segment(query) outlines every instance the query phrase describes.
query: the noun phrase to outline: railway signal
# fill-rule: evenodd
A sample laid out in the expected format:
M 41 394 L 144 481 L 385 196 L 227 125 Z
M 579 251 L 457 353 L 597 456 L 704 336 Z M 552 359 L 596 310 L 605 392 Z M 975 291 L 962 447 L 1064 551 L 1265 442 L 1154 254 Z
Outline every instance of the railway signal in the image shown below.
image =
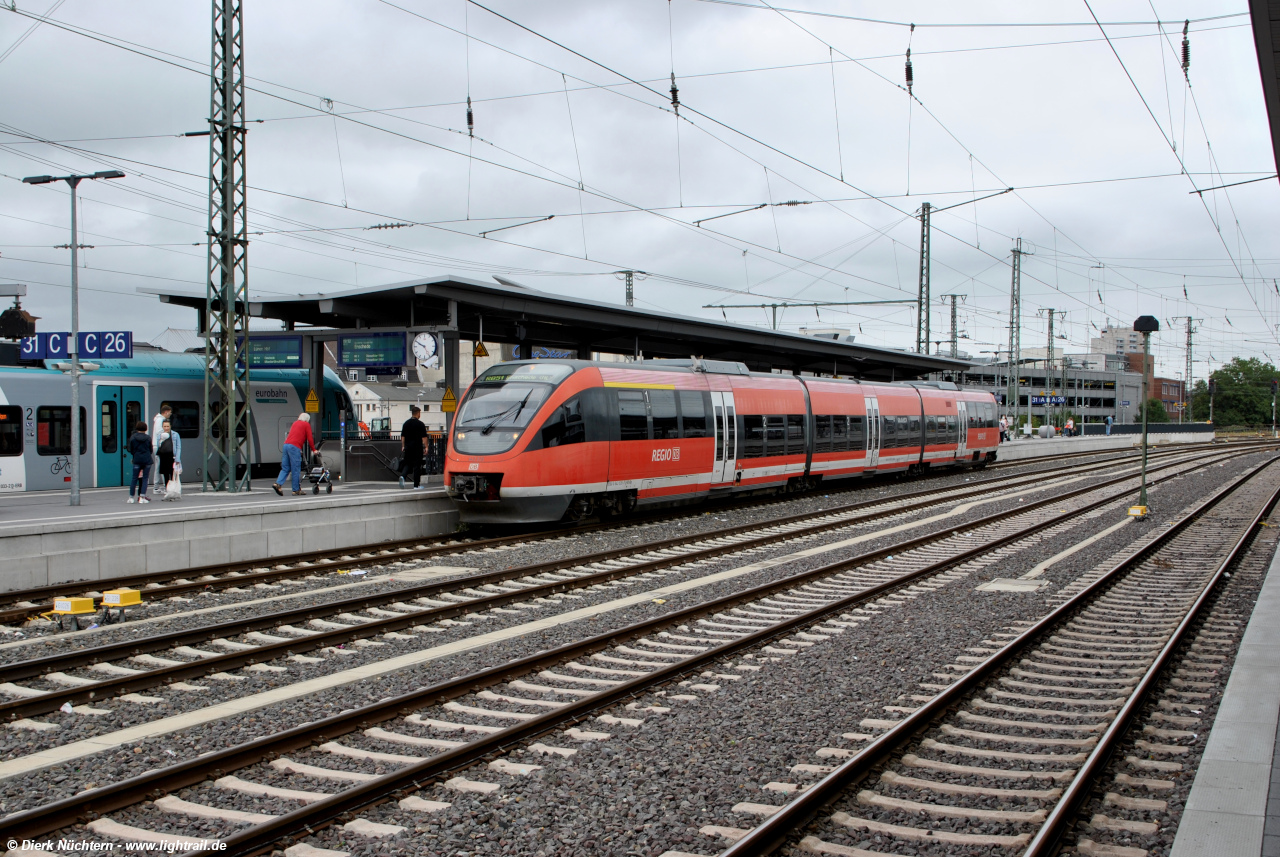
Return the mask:
M 1132 516 L 1142 518 L 1148 514 L 1147 483 L 1146 477 L 1148 454 L 1148 418 L 1150 393 L 1148 388 L 1149 384 L 1148 363 L 1150 359 L 1150 334 L 1159 331 L 1159 322 L 1154 316 L 1141 316 L 1134 322 L 1133 329 L 1143 335 L 1144 348 L 1143 355 L 1142 406 L 1142 444 L 1141 467 L 1141 485 L 1138 505 L 1130 508 L 1128 513 Z

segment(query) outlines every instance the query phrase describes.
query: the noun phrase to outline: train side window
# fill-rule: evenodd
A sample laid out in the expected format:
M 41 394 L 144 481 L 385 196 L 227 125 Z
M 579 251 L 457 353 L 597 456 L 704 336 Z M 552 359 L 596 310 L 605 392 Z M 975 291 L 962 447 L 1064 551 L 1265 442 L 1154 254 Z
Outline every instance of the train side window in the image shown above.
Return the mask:
M 679 391 L 678 396 L 679 400 L 682 424 L 681 436 L 685 438 L 700 438 L 708 436 L 707 425 L 707 410 L 703 395 L 697 391 Z
M 128 437 L 132 432 L 134 426 L 139 422 L 143 422 L 142 405 L 140 401 L 127 401 L 125 404 L 125 416 L 122 425 L 126 444 Z
M 717 437 L 717 441 L 715 447 L 715 461 L 723 461 L 724 457 L 724 443 L 725 437 Z M 719 433 L 723 424 L 723 408 L 717 405 L 714 409 L 714 414 L 715 424 Z
M 742 458 L 756 458 L 763 457 L 765 453 L 765 439 L 764 417 L 760 415 L 742 415 L 741 441 L 742 447 Z
M 676 395 L 674 390 L 648 390 L 648 396 L 652 422 L 653 440 L 679 439 L 679 422 L 676 407 Z
M 618 390 L 618 396 L 620 431 L 620 440 L 649 440 L 649 431 L 647 409 L 643 391 Z
M 541 446 L 547 448 L 584 442 L 586 438 L 586 424 L 583 417 L 581 402 L 576 396 L 554 410 L 547 419 L 540 433 Z
M 816 415 L 815 420 L 815 432 L 814 453 L 829 453 L 832 449 L 833 433 L 832 429 L 833 417 L 829 415 Z M 842 420 L 842 417 L 835 417 L 834 420 Z
M 736 433 L 737 425 L 734 407 L 730 406 L 726 408 L 726 425 L 727 429 L 726 458 L 731 461 L 736 461 L 737 455 L 737 450 Z
M 938 431 L 937 418 L 933 415 L 928 415 L 925 420 L 926 432 L 926 444 L 935 444 L 941 442 L 938 436 Z
M 899 432 L 899 436 L 903 446 L 915 446 L 921 443 L 923 439 L 922 432 L 922 421 L 920 417 L 916 416 L 910 417 L 900 417 Z M 905 436 L 904 438 L 903 422 L 906 423 Z
M 0 456 L 19 456 L 23 454 L 23 424 L 21 407 L 13 406 L 0 407 Z
M 100 422 L 101 452 L 106 453 L 115 453 L 118 449 L 118 404 L 114 401 L 103 401 L 101 405 Z
M 170 417 L 171 427 L 181 438 L 186 439 L 198 438 L 200 434 L 199 403 L 194 401 L 166 401 L 161 404 L 167 404 L 173 409 Z
M 948 419 L 950 442 L 954 443 L 958 443 L 960 435 L 959 415 L 955 416 L 949 416 Z
M 849 416 L 849 449 L 856 451 L 865 450 L 864 416 Z
M 882 449 L 891 448 L 897 446 L 896 435 L 896 419 L 891 416 L 882 416 L 881 444 L 880 445 Z
M 787 416 L 787 447 L 789 455 L 804 454 L 806 445 L 805 428 L 805 414 L 792 414 Z
M 225 415 L 225 407 L 220 403 L 212 406 L 209 415 L 212 436 L 218 438 L 222 436 L 222 420 Z M 245 437 L 246 430 L 244 421 L 238 421 L 235 432 L 237 438 Z M 243 416 L 246 403 L 242 400 L 238 400 L 236 404 L 236 414 L 238 418 Z M 184 439 L 188 439 L 188 433 L 178 430 L 179 435 Z M 191 437 L 199 436 L 197 432 L 191 435 Z
M 847 422 L 848 418 L 844 415 L 836 415 L 832 417 L 832 430 L 831 449 L 835 452 L 843 452 L 848 450 L 848 427 Z
M 766 457 L 784 455 L 786 451 L 786 417 L 782 415 L 766 415 L 765 420 L 765 449 L 764 453 Z
M 36 413 L 37 453 L 42 456 L 67 456 L 71 454 L 70 407 L 39 406 Z M 80 455 L 85 454 L 87 450 L 86 413 L 84 408 L 80 408 Z
M 995 404 L 991 403 L 984 403 L 983 407 L 986 415 L 986 428 L 996 428 Z

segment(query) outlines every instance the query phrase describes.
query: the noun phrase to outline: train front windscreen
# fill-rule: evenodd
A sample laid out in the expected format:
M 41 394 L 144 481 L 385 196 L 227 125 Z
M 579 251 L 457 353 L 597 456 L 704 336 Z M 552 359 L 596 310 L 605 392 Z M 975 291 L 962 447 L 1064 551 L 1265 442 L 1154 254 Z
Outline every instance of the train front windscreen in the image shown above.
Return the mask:
M 539 408 L 555 388 L 573 373 L 573 367 L 560 364 L 528 363 L 524 364 L 501 364 L 490 369 L 473 385 L 459 408 L 454 428 L 454 449 L 461 454 L 482 455 L 503 453 L 511 449 L 523 434 Z

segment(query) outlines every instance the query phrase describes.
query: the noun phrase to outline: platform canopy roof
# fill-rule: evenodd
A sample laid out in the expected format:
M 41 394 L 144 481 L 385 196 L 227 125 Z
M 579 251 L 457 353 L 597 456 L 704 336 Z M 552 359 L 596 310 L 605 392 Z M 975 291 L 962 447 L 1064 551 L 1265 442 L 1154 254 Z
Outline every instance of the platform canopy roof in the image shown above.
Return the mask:
M 449 276 L 443 276 L 363 289 L 251 300 L 250 316 L 287 322 L 303 333 L 306 327 L 347 330 L 444 328 L 456 323 L 460 340 L 479 340 L 482 319 L 485 342 L 515 343 L 573 351 L 575 356 L 589 352 L 624 354 L 640 353 L 649 358 L 701 358 L 742 362 L 755 371 L 805 371 L 875 380 L 907 380 L 940 371 L 959 371 L 968 367 L 964 361 L 670 313 L 658 310 L 590 301 L 536 290 L 503 278 L 491 283 Z M 169 304 L 190 307 L 204 313 L 206 296 L 151 289 L 139 289 Z
M 1280 169 L 1280 0 L 1249 0 L 1249 7 L 1265 103 L 1269 120 L 1275 163 Z

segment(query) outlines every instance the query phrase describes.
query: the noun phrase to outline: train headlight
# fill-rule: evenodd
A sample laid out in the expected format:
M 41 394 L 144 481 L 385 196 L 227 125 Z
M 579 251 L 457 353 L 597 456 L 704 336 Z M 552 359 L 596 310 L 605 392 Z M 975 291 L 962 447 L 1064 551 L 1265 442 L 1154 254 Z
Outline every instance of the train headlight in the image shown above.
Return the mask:
M 462 432 L 458 432 L 457 434 L 456 432 L 456 439 L 459 440 L 464 440 L 466 437 L 466 433 Z

